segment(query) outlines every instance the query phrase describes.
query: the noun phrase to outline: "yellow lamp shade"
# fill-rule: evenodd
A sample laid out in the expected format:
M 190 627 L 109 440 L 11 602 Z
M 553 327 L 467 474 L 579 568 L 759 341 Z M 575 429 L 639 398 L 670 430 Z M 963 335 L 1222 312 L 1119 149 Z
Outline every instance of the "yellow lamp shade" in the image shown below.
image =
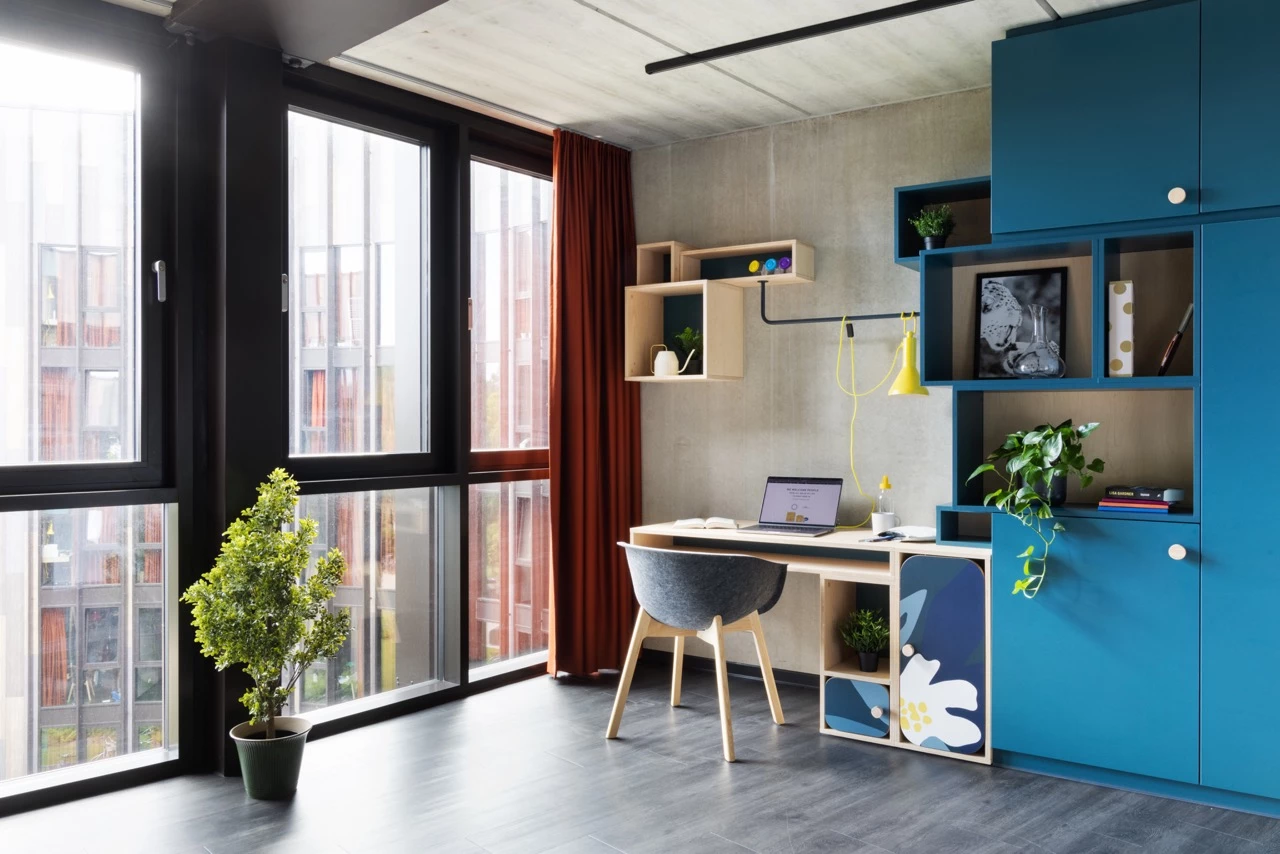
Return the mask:
M 907 331 L 903 342 L 904 364 L 889 391 L 888 395 L 929 395 L 928 390 L 921 385 L 921 378 L 917 367 L 916 340 L 914 332 Z

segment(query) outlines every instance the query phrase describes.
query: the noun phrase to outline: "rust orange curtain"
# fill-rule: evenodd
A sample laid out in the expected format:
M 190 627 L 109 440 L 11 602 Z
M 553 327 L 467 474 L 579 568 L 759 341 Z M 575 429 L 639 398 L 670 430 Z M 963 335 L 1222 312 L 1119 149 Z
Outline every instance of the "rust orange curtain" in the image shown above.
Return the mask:
M 572 133 L 555 131 L 553 156 L 554 204 L 552 264 L 551 358 L 550 362 L 552 587 L 549 671 L 584 675 L 623 664 L 636 607 L 625 559 L 617 545 L 640 516 L 640 466 L 639 399 L 637 387 L 624 381 L 624 287 L 635 280 L 635 235 L 629 151 Z
M 41 610 L 41 706 L 58 706 L 68 703 L 68 653 L 67 610 L 62 608 L 49 608 Z

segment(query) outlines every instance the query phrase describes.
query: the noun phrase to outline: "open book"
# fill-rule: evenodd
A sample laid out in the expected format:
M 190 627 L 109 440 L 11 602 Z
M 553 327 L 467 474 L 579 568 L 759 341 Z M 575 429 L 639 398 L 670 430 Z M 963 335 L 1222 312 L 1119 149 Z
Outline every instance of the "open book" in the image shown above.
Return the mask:
M 709 517 L 705 519 L 699 518 L 680 519 L 674 522 L 673 527 L 677 528 L 700 529 L 735 529 L 738 527 L 736 521 L 728 518 L 720 517 Z

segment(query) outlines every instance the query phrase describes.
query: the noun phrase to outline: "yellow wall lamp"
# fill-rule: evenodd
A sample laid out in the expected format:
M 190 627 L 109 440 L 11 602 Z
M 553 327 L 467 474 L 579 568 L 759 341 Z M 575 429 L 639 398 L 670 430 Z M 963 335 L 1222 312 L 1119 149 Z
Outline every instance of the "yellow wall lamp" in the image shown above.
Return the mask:
M 768 317 L 766 309 L 767 280 L 760 280 L 760 315 L 763 322 L 769 325 L 786 325 L 828 323 L 843 323 L 846 337 L 852 341 L 854 337 L 853 321 L 902 319 L 904 336 L 898 348 L 903 354 L 903 365 L 889 390 L 888 395 L 929 395 L 928 389 L 922 386 L 917 363 L 917 339 L 914 327 L 920 316 L 916 311 L 874 314 L 778 319 Z M 908 319 L 914 321 L 910 329 L 907 324 Z

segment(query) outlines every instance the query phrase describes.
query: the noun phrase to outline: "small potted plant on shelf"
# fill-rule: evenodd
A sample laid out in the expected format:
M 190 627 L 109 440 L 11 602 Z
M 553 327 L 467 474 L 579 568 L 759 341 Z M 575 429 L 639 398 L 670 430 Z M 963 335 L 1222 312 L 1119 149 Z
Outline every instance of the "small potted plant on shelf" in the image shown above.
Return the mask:
M 230 734 L 236 745 L 246 790 L 252 798 L 283 799 L 295 792 L 305 743 L 311 724 L 304 718 L 279 715 L 298 680 L 316 660 L 337 654 L 350 628 L 349 613 L 329 611 L 328 604 L 347 569 L 341 552 L 335 548 L 316 561 L 314 571 L 305 575 L 318 526 L 312 518 L 301 519 L 293 529 L 300 486 L 282 469 L 276 469 L 259 488 L 256 502 L 228 527 L 216 564 L 181 596 L 192 608 L 196 640 L 220 671 L 240 663 L 254 684 L 240 699 L 250 712 L 250 721 L 232 727 Z
M 870 608 L 851 612 L 841 623 L 839 629 L 844 643 L 858 653 L 859 669 L 864 672 L 876 672 L 879 667 L 879 653 L 887 646 L 890 636 L 889 624 L 880 613 Z
M 1104 472 L 1104 461 L 1098 458 L 1086 463 L 1082 442 L 1100 425 L 1096 422 L 1076 426 L 1068 420 L 1056 426 L 1046 424 L 1029 431 L 1019 431 L 1008 435 L 1000 447 L 987 456 L 986 461 L 969 476 L 969 481 L 993 471 L 1006 483 L 984 497 L 984 506 L 994 503 L 997 508 L 1016 518 L 1040 538 L 1044 550 L 1037 556 L 1034 544 L 1018 556 L 1024 558 L 1023 578 L 1016 581 L 1012 592 L 1033 599 L 1044 581 L 1050 549 L 1057 537 L 1066 527 L 1054 520 L 1047 535 L 1044 527 L 1053 517 L 1053 508 L 1065 504 L 1068 475 L 1075 475 L 1083 488 L 1092 484 L 1094 474 Z
M 916 217 L 908 218 L 908 222 L 915 227 L 919 235 L 924 241 L 926 250 L 930 250 L 943 247 L 947 238 L 954 226 L 954 221 L 951 209 L 947 203 L 934 207 L 921 210 Z
M 686 361 L 687 372 L 695 375 L 703 373 L 703 337 L 701 332 L 688 326 L 675 336 L 677 346 L 681 353 L 681 359 Z

